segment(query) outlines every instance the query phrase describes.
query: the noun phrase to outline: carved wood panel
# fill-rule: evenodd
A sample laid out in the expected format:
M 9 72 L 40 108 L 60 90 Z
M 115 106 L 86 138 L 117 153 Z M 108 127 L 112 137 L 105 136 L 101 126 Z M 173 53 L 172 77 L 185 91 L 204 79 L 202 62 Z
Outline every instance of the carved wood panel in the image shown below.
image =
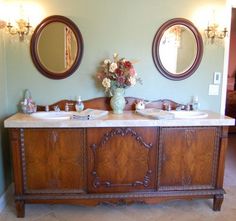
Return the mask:
M 185 128 L 178 127 L 174 128 L 162 128 L 160 134 L 159 153 L 158 176 L 158 190 L 174 190 L 197 189 L 211 189 L 215 188 L 218 163 L 219 147 L 219 128 L 213 127 L 187 127 Z
M 87 139 L 88 161 L 88 190 L 91 192 L 122 192 L 140 190 L 146 190 L 155 189 L 156 185 L 155 179 L 156 179 L 157 142 L 157 128 L 92 128 L 87 130 Z
M 24 183 L 24 189 L 26 193 L 78 193 L 83 192 L 86 188 L 85 170 L 84 165 L 85 165 L 84 158 L 84 134 L 83 129 L 21 129 L 21 145 L 22 159 Z

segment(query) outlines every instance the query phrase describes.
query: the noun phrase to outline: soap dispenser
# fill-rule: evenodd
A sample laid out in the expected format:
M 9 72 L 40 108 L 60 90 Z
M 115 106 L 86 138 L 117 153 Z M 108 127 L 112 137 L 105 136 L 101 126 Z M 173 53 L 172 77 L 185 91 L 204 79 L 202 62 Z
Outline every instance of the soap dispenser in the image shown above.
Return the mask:
M 199 104 L 200 106 L 198 96 L 193 96 L 192 99 L 192 106 L 193 110 L 197 111 L 198 109 L 199 111 Z
M 81 111 L 84 109 L 84 105 L 81 99 L 81 96 L 78 96 L 78 98 L 76 102 L 75 107 L 76 111 L 80 112 Z

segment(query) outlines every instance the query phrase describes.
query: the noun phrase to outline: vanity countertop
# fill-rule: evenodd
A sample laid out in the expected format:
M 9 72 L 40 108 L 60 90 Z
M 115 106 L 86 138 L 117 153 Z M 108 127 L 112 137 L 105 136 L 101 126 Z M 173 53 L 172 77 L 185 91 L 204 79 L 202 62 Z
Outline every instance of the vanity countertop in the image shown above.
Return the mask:
M 97 119 L 89 120 L 81 120 L 73 119 L 65 120 L 43 119 L 39 119 L 26 114 L 21 113 L 17 113 L 13 115 L 4 121 L 4 126 L 7 128 L 78 128 L 101 127 L 153 127 L 157 126 L 164 127 L 187 126 L 229 126 L 235 124 L 235 119 L 225 116 L 221 115 L 218 113 L 207 111 L 203 111 L 208 113 L 208 116 L 204 118 L 184 119 L 177 118 L 173 119 L 153 119 L 139 115 L 133 111 L 126 111 L 122 114 L 114 114 L 110 111 L 108 115 Z

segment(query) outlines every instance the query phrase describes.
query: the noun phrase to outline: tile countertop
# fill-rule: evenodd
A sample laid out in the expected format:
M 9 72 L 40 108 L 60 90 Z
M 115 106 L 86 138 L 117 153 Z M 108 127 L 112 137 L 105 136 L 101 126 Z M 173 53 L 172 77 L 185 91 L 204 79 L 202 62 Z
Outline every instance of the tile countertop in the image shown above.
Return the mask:
M 235 119 L 212 112 L 208 111 L 203 111 L 208 113 L 208 116 L 204 118 L 182 119 L 160 119 L 153 119 L 139 115 L 133 111 L 126 111 L 122 114 L 114 114 L 110 111 L 108 115 L 97 119 L 89 120 L 84 120 L 70 119 L 66 120 L 40 119 L 21 113 L 17 113 L 10 117 L 4 121 L 4 126 L 7 128 L 78 128 L 101 127 L 153 127 L 157 126 L 164 127 L 187 126 L 229 126 L 235 124 Z

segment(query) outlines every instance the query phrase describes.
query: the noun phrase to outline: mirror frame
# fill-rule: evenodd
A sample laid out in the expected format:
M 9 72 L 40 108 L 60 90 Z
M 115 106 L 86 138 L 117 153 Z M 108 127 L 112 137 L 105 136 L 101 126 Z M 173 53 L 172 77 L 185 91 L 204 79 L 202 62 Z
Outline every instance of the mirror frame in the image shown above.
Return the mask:
M 38 70 L 41 73 L 45 76 L 51 79 L 63 79 L 73 74 L 79 66 L 81 62 L 83 54 L 84 45 L 83 44 L 83 39 L 80 31 L 76 24 L 73 21 L 66 17 L 59 15 L 54 15 L 46 18 L 37 26 L 33 34 L 31 39 L 30 46 L 31 57 L 33 62 L 35 66 Z M 38 44 L 40 36 L 45 27 L 52 22 L 59 22 L 64 24 L 70 28 L 75 36 L 78 48 L 76 56 L 74 61 L 71 67 L 65 71 L 56 73 L 48 69 L 41 63 L 40 58 L 38 52 Z
M 203 42 L 202 37 L 198 30 L 192 22 L 186 19 L 182 18 L 175 18 L 170 20 L 169 20 L 162 25 L 157 31 L 153 40 L 152 49 L 152 55 L 154 63 L 159 72 L 165 77 L 169 79 L 174 80 L 176 81 L 185 79 L 189 77 L 196 71 L 200 64 L 202 58 L 203 52 Z M 175 74 L 168 71 L 163 65 L 160 58 L 159 51 L 159 47 L 161 39 L 165 31 L 175 25 L 179 25 L 186 26 L 193 34 L 195 38 L 197 47 L 197 50 L 195 59 L 192 64 L 188 69 L 184 71 L 179 74 Z

